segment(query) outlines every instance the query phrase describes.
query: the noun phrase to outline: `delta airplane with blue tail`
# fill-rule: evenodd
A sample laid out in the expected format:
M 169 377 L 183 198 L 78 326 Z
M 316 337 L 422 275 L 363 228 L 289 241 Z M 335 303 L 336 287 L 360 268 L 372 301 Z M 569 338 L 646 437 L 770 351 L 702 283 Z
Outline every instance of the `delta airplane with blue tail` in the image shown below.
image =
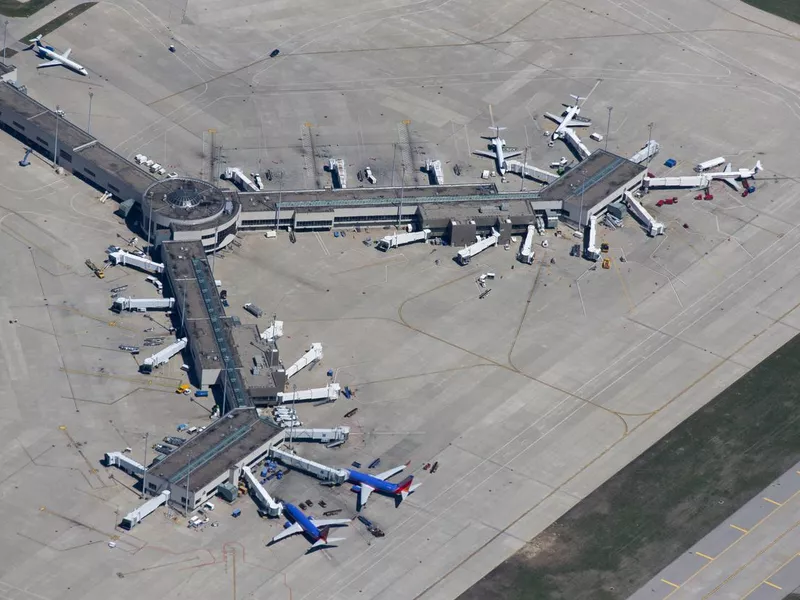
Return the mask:
M 63 54 L 59 54 L 55 49 L 42 43 L 42 35 L 39 35 L 33 39 L 29 40 L 30 45 L 28 49 L 33 49 L 39 58 L 50 59 L 46 62 L 39 64 L 37 68 L 42 68 L 58 66 L 63 66 L 84 76 L 88 76 L 88 71 L 83 66 L 69 58 L 71 52 L 71 48 L 66 50 Z
M 352 490 L 358 493 L 358 511 L 366 505 L 370 494 L 375 491 L 394 498 L 397 506 L 422 484 L 413 484 L 414 475 L 410 475 L 398 483 L 393 483 L 386 480 L 405 469 L 409 462 L 376 475 L 371 475 L 348 469 L 348 482 L 353 483 Z
M 297 507 L 287 502 L 284 506 L 284 512 L 291 521 L 291 525 L 272 538 L 270 545 L 275 543 L 295 534 L 302 533 L 312 543 L 310 551 L 325 547 L 335 547 L 336 542 L 342 541 L 346 538 L 329 538 L 330 527 L 348 526 L 352 519 L 337 519 L 317 520 L 307 516 Z

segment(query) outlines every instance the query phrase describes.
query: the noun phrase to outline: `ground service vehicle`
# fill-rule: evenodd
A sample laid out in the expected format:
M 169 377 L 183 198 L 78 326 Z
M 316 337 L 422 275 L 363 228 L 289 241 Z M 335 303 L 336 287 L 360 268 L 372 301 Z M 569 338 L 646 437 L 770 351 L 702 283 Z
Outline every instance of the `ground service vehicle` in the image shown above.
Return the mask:
M 263 311 L 257 306 L 251 303 L 247 303 L 242 307 L 258 319 L 263 315 Z

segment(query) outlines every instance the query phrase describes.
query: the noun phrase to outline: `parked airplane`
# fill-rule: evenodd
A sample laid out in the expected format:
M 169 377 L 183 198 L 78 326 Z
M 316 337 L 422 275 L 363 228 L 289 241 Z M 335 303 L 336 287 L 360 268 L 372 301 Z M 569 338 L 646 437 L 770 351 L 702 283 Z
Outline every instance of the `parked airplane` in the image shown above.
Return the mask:
M 285 538 L 298 533 L 303 533 L 312 543 L 311 549 L 325 547 L 335 546 L 335 542 L 343 541 L 346 538 L 328 538 L 330 527 L 349 525 L 351 519 L 334 519 L 318 520 L 308 517 L 298 508 L 292 504 L 286 502 L 283 507 L 287 517 L 291 519 L 292 524 L 277 535 L 272 538 L 270 544 L 275 543 Z
M 738 191 L 742 191 L 741 181 L 749 179 L 753 177 L 763 169 L 760 159 L 752 169 L 743 168 L 733 171 L 731 163 L 727 163 L 722 172 L 706 172 L 705 175 L 713 180 L 722 180 Z
M 59 54 L 53 47 L 44 45 L 41 41 L 43 35 L 38 35 L 37 37 L 29 41 L 31 45 L 28 49 L 33 49 L 40 58 L 50 59 L 49 61 L 39 64 L 38 68 L 58 66 L 63 66 L 72 70 L 84 76 L 88 76 L 88 72 L 83 66 L 69 58 L 72 49 L 67 49 L 63 54 Z
M 490 145 L 494 150 L 494 152 L 486 151 L 473 151 L 474 154 L 494 159 L 496 164 L 496 170 L 500 175 L 504 175 L 509 167 L 505 160 L 522 154 L 522 151 L 517 151 L 504 153 L 505 140 L 501 139 L 498 132 L 504 129 L 504 127 L 493 126 L 489 128 L 495 131 L 495 135 L 492 137 L 481 136 L 490 141 Z
M 688 176 L 644 178 L 644 185 L 649 188 L 707 188 L 713 180 L 722 180 L 738 192 L 743 190 L 742 182 L 754 177 L 758 173 L 764 169 L 759 159 L 753 168 L 741 168 L 734 171 L 728 162 L 722 172 L 712 172 L 706 171 L 696 175 Z
M 397 504 L 406 499 L 409 494 L 413 493 L 420 484 L 413 484 L 413 475 L 409 476 L 399 483 L 391 483 L 386 480 L 406 468 L 407 464 L 398 466 L 377 475 L 370 475 L 353 470 L 348 470 L 348 481 L 355 484 L 351 489 L 359 494 L 358 505 L 359 510 L 365 506 L 371 493 L 377 491 L 383 494 L 394 497 Z
M 574 105 L 564 104 L 565 109 L 560 117 L 548 112 L 544 113 L 546 117 L 559 124 L 551 136 L 552 141 L 565 137 L 567 133 L 568 128 L 575 127 L 587 127 L 592 125 L 591 120 L 579 116 L 581 108 L 581 102 L 586 100 L 589 97 L 583 97 L 572 95 L 571 96 L 575 101 Z

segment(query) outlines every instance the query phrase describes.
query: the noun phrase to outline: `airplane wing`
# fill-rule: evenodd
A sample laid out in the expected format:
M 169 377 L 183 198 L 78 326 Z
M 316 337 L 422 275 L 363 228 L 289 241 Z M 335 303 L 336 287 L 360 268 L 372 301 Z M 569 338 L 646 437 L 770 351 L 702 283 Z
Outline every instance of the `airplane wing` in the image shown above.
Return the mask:
M 295 523 L 289 527 L 285 529 L 277 535 L 273 537 L 272 541 L 273 543 L 281 540 L 292 535 L 299 533 L 303 531 L 302 527 L 299 524 Z
M 493 159 L 497 158 L 495 153 L 487 151 L 473 151 L 473 154 L 486 157 Z
M 562 116 L 557 116 L 551 113 L 545 111 L 544 116 L 554 121 L 559 124 L 561 124 L 563 120 Z
M 504 158 L 509 159 L 507 158 L 512 158 L 520 155 L 524 152 L 520 151 L 513 151 L 515 152 L 510 152 L 506 154 L 504 154 Z
M 591 121 L 589 120 L 580 119 L 572 118 L 567 125 L 569 127 L 587 127 L 591 126 Z
M 376 475 L 374 476 L 378 479 L 385 480 L 389 478 L 398 473 L 406 468 L 406 464 L 398 466 Z
M 61 62 L 57 60 L 52 60 L 47 62 L 39 64 L 37 68 L 42 68 L 58 66 L 62 66 Z
M 374 491 L 374 488 L 364 484 L 360 484 L 359 496 L 358 501 L 361 507 L 365 506 L 371 493 Z
M 335 519 L 319 520 L 313 519 L 313 523 L 318 527 L 333 526 L 341 526 L 348 525 L 351 521 L 351 519 Z
M 728 184 L 735 190 L 740 193 L 743 189 L 741 184 L 736 179 L 730 178 L 724 178 L 723 181 Z
M 68 58 L 71 52 L 71 48 L 68 48 L 62 55 L 63 58 Z

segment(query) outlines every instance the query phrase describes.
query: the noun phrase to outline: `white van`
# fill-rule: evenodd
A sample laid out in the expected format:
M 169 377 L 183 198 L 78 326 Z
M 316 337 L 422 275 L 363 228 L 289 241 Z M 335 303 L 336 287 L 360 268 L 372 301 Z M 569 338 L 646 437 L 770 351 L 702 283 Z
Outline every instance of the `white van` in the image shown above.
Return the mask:
M 195 434 L 198 430 L 198 428 L 194 426 L 192 426 L 186 430 L 186 433 L 190 435 Z
M 215 505 L 211 502 L 209 501 L 204 504 L 203 507 L 204 508 L 210 511 L 213 511 L 215 507 Z

